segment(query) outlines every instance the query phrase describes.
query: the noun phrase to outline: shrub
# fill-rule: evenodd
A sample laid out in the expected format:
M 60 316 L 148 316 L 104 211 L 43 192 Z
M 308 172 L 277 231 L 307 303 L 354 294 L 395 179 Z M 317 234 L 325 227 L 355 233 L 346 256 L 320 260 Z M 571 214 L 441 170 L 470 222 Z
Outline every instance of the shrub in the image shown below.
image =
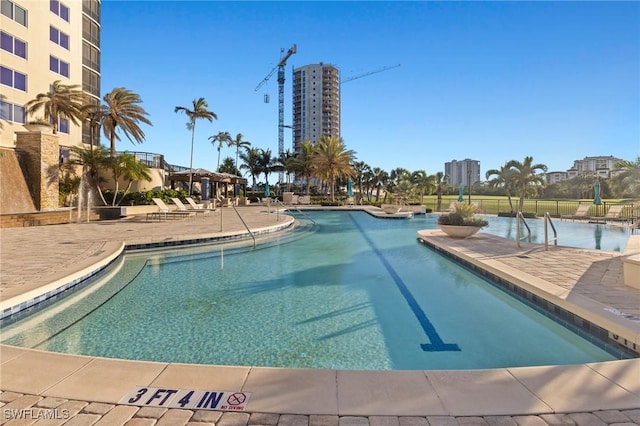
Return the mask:
M 475 217 L 475 209 L 473 205 L 454 203 L 454 211 L 449 213 L 440 215 L 437 223 L 443 225 L 464 226 L 472 226 L 483 227 L 488 225 L 488 221 L 481 218 Z

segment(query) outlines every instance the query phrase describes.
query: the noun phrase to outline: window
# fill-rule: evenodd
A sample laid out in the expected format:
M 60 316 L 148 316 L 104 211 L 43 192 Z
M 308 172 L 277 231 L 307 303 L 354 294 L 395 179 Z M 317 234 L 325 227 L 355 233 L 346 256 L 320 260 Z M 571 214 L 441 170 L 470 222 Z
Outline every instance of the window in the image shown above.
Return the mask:
M 1 49 L 14 54 L 22 58 L 26 59 L 27 55 L 27 46 L 25 42 L 16 38 L 9 34 L 4 32 L 0 32 L 0 47 Z
M 27 25 L 27 11 L 24 9 L 16 5 L 10 0 L 1 0 L 1 13 L 11 19 L 26 27 Z
M 68 78 L 69 76 L 69 71 L 70 67 L 68 63 L 61 60 L 53 56 L 50 56 L 50 70 L 55 72 Z
M 100 47 L 100 29 L 98 25 L 85 16 L 83 19 L 83 38 L 91 43 L 96 46 Z
M 58 122 L 58 132 L 62 133 L 69 134 L 69 120 L 67 119 L 60 118 Z
M 83 12 L 90 16 L 93 19 L 98 22 L 100 21 L 100 5 L 98 0 L 83 0 Z
M 100 75 L 86 68 L 83 68 L 83 90 L 97 97 L 101 96 L 100 95 Z
M 26 92 L 26 82 L 27 78 L 26 75 L 0 65 L 0 84 L 8 86 Z
M 97 72 L 101 71 L 100 70 L 100 51 L 88 43 L 83 41 L 83 65 L 88 67 Z
M 64 20 L 68 22 L 70 21 L 69 11 L 68 7 L 58 0 L 50 0 L 50 11 L 52 12 Z
M 51 41 L 59 45 L 68 50 L 69 50 L 69 35 L 63 32 L 52 26 L 50 26 L 50 41 Z
M 24 107 L 10 103 L 6 102 L 0 101 L 0 119 L 14 122 L 22 124 L 26 123 L 26 112 Z

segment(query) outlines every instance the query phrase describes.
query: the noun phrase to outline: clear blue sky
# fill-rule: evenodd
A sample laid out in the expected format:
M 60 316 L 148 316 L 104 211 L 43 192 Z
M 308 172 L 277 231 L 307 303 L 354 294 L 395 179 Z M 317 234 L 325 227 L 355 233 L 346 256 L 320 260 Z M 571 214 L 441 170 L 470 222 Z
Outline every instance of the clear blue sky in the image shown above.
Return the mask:
M 132 145 L 124 136 L 117 149 L 163 153 L 169 163 L 188 166 L 191 135 L 186 128 L 187 116 L 174 113 L 174 106 L 191 107 L 193 99 L 204 97 L 219 120 L 196 122 L 194 166 L 215 170 L 218 153 L 207 138 L 222 130 L 241 134 L 254 146 L 278 152 L 278 95 L 277 74 L 258 93 L 253 90 L 280 60 L 280 51 L 297 44 L 298 52 L 286 63 L 285 124 L 291 124 L 292 68 L 322 62 L 338 66 L 342 80 L 399 63 L 399 67 L 342 84 L 342 136 L 347 147 L 355 151 L 358 160 L 389 171 L 397 167 L 433 173 L 444 170 L 444 162 L 469 158 L 481 161 L 481 173 L 529 155 L 552 171 L 570 169 L 575 159 L 606 154 L 633 161 L 640 153 L 640 2 L 364 2 L 126 1 L 102 0 L 102 94 L 123 86 L 140 94 L 153 126 L 142 126 L 147 138 L 143 145 Z M 291 148 L 291 131 L 285 128 L 285 149 Z M 236 155 L 231 148 L 223 148 L 222 157 Z M 270 94 L 270 103 L 263 103 L 264 94 Z

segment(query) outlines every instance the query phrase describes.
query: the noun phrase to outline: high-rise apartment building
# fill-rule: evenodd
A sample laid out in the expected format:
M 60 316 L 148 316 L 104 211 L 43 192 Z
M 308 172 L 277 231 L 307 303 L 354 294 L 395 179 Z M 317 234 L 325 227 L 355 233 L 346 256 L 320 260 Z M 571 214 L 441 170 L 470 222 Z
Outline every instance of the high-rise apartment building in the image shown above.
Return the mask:
M 16 132 L 25 130 L 22 125 L 44 114 L 40 113 L 35 117 L 27 117 L 24 105 L 38 94 L 50 92 L 50 86 L 56 79 L 67 85 L 78 85 L 87 95 L 88 101 L 98 103 L 100 99 L 100 0 L 1 0 L 0 29 L 0 117 L 2 121 L 0 132 L 0 147 L 15 148 Z M 59 140 L 62 151 L 67 147 L 91 142 L 89 125 L 77 126 L 63 118 L 59 124 Z M 98 138 L 93 139 L 94 144 L 99 144 Z
M 567 172 L 569 179 L 580 176 L 585 176 L 589 175 L 596 176 L 603 178 L 611 178 L 611 172 L 615 169 L 615 165 L 623 160 L 612 156 L 595 156 L 593 157 L 586 157 L 581 160 L 575 160 L 573 166 Z
M 294 151 L 298 150 L 299 145 L 306 140 L 316 143 L 323 136 L 340 137 L 340 87 L 339 70 L 334 66 L 321 63 L 295 68 L 293 78 L 293 141 Z
M 480 181 L 480 162 L 476 160 L 467 159 L 460 161 L 454 160 L 445 163 L 445 173 L 448 178 L 448 183 L 451 185 L 472 185 L 475 183 Z

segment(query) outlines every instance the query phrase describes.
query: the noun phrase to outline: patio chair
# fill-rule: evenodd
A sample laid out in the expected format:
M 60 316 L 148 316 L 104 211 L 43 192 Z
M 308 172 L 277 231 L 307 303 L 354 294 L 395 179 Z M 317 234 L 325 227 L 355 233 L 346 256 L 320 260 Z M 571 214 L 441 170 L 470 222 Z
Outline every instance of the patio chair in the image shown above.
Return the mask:
M 590 205 L 588 204 L 579 204 L 574 214 L 566 215 L 561 215 L 561 220 L 568 219 L 589 219 L 588 212 L 589 214 Z
M 206 207 L 202 205 L 197 204 L 191 197 L 187 197 L 185 198 L 191 209 L 192 210 L 197 210 L 201 209 L 204 210 L 215 211 L 215 199 L 213 200 L 209 200 L 213 203 L 211 207 Z
M 207 214 L 211 211 L 208 210 L 202 209 L 195 208 L 197 209 L 190 208 L 187 208 L 181 201 L 179 198 L 172 198 L 171 199 L 175 205 L 176 205 L 179 212 L 192 212 L 196 214 L 199 213 L 205 215 L 203 214 Z
M 624 205 L 612 205 L 602 219 L 606 222 L 607 221 L 628 221 L 629 219 L 624 218 L 623 219 L 622 214 L 624 207 Z
M 195 215 L 196 214 L 189 211 L 174 211 L 170 210 L 168 206 L 164 203 L 162 199 L 158 198 L 152 198 L 153 202 L 155 203 L 158 208 L 158 212 L 153 212 L 147 213 L 146 217 L 147 221 L 151 219 L 157 218 L 158 220 L 172 218 L 187 218 Z

